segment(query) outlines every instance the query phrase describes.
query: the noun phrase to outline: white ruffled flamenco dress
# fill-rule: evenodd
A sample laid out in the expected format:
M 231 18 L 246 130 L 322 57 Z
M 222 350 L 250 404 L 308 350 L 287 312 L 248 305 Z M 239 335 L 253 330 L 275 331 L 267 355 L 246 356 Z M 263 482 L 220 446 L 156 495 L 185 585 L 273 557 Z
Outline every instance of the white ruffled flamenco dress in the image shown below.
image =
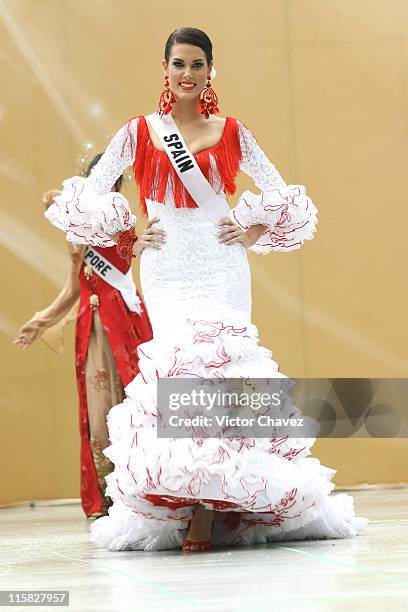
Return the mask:
M 354 537 L 368 521 L 354 515 L 353 498 L 345 493 L 332 495 L 334 470 L 321 465 L 318 459 L 308 456 L 315 439 L 241 439 L 237 438 L 163 439 L 156 438 L 156 390 L 158 377 L 270 378 L 283 377 L 269 350 L 258 345 L 257 329 L 251 322 L 251 298 L 250 273 L 245 250 L 241 243 L 229 247 L 218 242 L 216 225 L 198 208 L 175 208 L 170 180 L 164 202 L 146 199 L 149 218 L 157 216 L 168 240 L 161 250 L 144 249 L 141 258 L 141 285 L 153 329 L 153 340 L 138 347 L 140 374 L 127 386 L 125 402 L 110 409 L 108 420 L 111 445 L 104 451 L 116 468 L 107 478 L 107 493 L 114 502 L 107 517 L 100 518 L 91 527 L 92 541 L 113 550 L 161 550 L 181 547 L 196 500 L 204 500 L 207 507 L 217 509 L 212 539 L 212 545 L 247 544 L 306 539 Z M 137 151 L 138 118 L 132 120 L 118 132 L 88 179 L 75 177 L 64 182 L 64 190 L 45 214 L 50 221 L 67 232 L 68 239 L 74 242 L 111 246 L 109 234 L 130 228 L 135 220 L 124 197 L 108 191 L 124 169 L 134 162 Z M 243 227 L 261 223 L 269 228 L 250 250 L 261 253 L 296 249 L 313 237 L 316 223 L 316 208 L 306 194 L 303 186 L 286 184 L 245 126 L 235 121 L 240 150 L 239 168 L 253 178 L 261 193 L 244 192 L 231 212 L 231 217 Z M 217 155 L 209 148 L 212 185 L 219 190 L 222 178 L 217 170 Z

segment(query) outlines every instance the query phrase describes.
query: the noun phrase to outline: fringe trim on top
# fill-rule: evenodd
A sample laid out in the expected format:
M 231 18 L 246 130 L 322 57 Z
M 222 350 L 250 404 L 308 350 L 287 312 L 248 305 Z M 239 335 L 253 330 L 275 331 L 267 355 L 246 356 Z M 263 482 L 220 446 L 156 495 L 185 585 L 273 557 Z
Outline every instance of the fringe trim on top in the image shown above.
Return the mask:
M 139 184 L 140 201 L 143 212 L 147 215 L 146 199 L 150 199 L 160 203 L 164 203 L 168 183 L 173 195 L 176 208 L 197 208 L 198 206 L 185 188 L 173 167 L 165 151 L 156 149 L 152 142 L 144 116 L 140 116 L 138 122 L 136 155 L 134 165 L 134 171 L 135 181 Z M 240 145 L 237 120 L 231 117 L 227 117 L 222 137 L 217 144 L 194 155 L 200 169 L 217 193 L 224 192 L 231 195 L 236 191 L 236 180 L 242 155 Z M 211 158 L 217 167 L 221 182 L 214 171 Z

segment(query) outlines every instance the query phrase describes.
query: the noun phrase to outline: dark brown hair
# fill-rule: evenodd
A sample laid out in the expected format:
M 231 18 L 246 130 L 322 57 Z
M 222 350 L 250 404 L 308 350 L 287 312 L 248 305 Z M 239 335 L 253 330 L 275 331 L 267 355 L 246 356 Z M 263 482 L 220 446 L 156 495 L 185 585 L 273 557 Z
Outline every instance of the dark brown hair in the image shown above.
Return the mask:
M 91 161 L 88 166 L 85 176 L 87 177 L 90 175 L 91 171 L 96 164 L 98 163 L 101 158 L 103 154 L 101 153 L 95 156 Z M 123 175 L 121 175 L 117 180 L 114 185 L 112 189 L 112 191 L 120 192 L 122 185 L 123 179 Z
M 169 60 L 172 46 L 177 43 L 182 43 L 196 46 L 202 49 L 206 56 L 207 62 L 209 65 L 213 61 L 212 50 L 212 42 L 206 33 L 200 29 L 189 27 L 175 29 L 169 36 L 165 46 L 165 52 L 164 56 L 167 63 Z

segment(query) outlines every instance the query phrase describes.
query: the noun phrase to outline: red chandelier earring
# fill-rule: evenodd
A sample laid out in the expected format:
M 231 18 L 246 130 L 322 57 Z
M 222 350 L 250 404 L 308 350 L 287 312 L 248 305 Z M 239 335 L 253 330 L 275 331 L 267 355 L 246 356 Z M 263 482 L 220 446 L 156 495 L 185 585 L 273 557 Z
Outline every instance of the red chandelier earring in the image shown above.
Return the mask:
M 218 104 L 218 98 L 215 92 L 211 86 L 211 76 L 208 76 L 206 86 L 201 93 L 199 102 L 200 106 L 200 112 L 208 119 L 210 114 L 215 114 L 219 113 Z
M 168 76 L 166 74 L 165 79 L 165 85 L 160 97 L 158 108 L 158 113 L 160 116 L 167 115 L 171 112 L 173 104 L 177 101 L 171 89 L 170 89 Z

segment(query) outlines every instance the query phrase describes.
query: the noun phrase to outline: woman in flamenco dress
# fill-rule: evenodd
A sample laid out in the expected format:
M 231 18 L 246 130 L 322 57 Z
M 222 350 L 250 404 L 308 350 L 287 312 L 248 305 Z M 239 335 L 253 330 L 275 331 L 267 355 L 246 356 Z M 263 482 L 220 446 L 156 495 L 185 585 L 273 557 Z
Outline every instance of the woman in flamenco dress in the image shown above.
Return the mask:
M 207 181 L 219 195 L 234 194 L 239 169 L 250 176 L 262 193 L 244 192 L 228 217 L 220 222 L 213 221 L 188 193 L 147 117 L 135 116 L 118 131 L 88 179 L 72 178 L 64 181 L 64 189 L 45 214 L 49 221 L 66 232 L 68 241 L 109 247 L 127 241 L 127 233 L 136 222 L 124 197 L 115 200 L 110 188 L 123 169 L 132 163 L 140 192 L 141 208 L 150 221 L 149 245 L 161 248 L 134 248 L 134 254 L 140 254 L 141 286 L 153 329 L 153 339 L 138 347 L 140 373 L 127 385 L 125 402 L 112 408 L 107 418 L 111 445 L 104 451 L 116 468 L 107 478 L 107 492 L 114 502 L 107 516 L 96 521 L 91 528 L 92 541 L 111 550 L 161 550 L 181 547 L 184 551 L 201 551 L 217 546 L 315 538 L 344 538 L 356 536 L 368 521 L 354 515 L 353 498 L 345 493 L 332 496 L 334 470 L 321 465 L 317 458 L 309 457 L 313 438 L 157 438 L 157 380 L 170 377 L 233 378 L 284 378 L 268 350 L 258 345 L 257 329 L 251 322 L 251 286 L 246 250 L 262 253 L 294 250 L 313 237 L 317 210 L 301 185 L 287 185 L 246 126 L 233 117 L 217 117 L 217 97 L 210 84 L 213 71 L 212 43 L 205 33 L 195 28 L 178 28 L 167 39 L 163 63 L 165 86 L 159 102 L 159 114 L 170 114 Z
M 84 259 L 85 247 L 68 243 L 71 265 L 64 287 L 50 305 L 38 312 L 22 326 L 14 343 L 19 349 L 26 349 L 35 341 L 41 338 L 59 354 L 63 351 L 62 336 L 64 325 L 76 318 L 75 360 L 79 402 L 80 454 L 80 492 L 82 507 L 88 519 L 93 520 L 106 514 L 111 501 L 106 495 L 106 477 L 113 469 L 112 462 L 102 453 L 109 443 L 106 421 L 106 416 L 112 406 L 121 402 L 125 399 L 124 388 L 139 373 L 137 351 L 138 345 L 152 339 L 152 331 L 148 316 L 134 285 L 131 311 L 119 291 L 108 283 L 109 279 L 100 277 Z M 123 274 L 129 273 L 131 260 L 123 257 L 115 245 L 107 248 L 93 247 L 95 253 L 100 254 Z M 57 190 L 52 190 L 43 195 L 45 204 L 50 204 L 51 198 L 61 192 Z M 115 182 L 112 192 L 120 193 L 122 179 L 121 175 Z M 90 162 L 86 176 L 102 156 L 98 155 Z M 144 232 L 139 236 L 139 247 L 144 239 Z

